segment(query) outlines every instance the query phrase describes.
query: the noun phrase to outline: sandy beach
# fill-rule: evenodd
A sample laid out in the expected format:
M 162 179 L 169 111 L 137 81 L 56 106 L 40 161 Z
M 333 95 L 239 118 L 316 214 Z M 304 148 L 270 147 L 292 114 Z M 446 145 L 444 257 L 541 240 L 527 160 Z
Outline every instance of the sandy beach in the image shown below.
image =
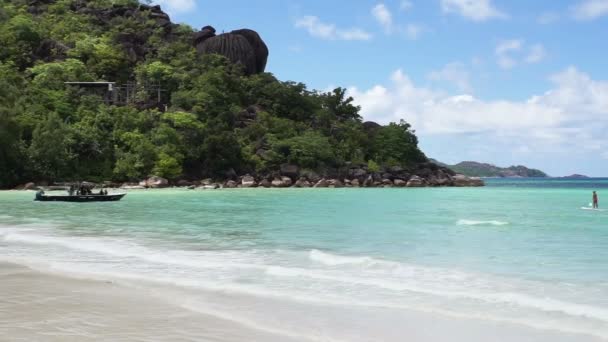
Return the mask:
M 121 341 L 291 341 L 284 336 L 278 337 L 245 327 L 234 323 L 198 313 L 172 305 L 142 291 L 122 286 L 112 282 L 70 278 L 52 274 L 39 272 L 21 265 L 0 262 L 0 340 L 5 341 Z
M 171 296 L 171 290 L 151 284 L 143 287 L 131 287 L 112 281 L 90 280 L 64 276 L 52 273 L 42 272 L 17 264 L 0 262 L 0 335 L 3 341 L 62 341 L 210 341 L 226 342 L 249 341 L 325 341 L 311 336 L 291 337 L 281 333 L 276 334 L 212 316 L 203 314 L 176 304 L 179 300 L 164 300 L 157 291 L 163 291 L 164 297 Z M 446 340 L 459 341 L 482 340 L 484 336 L 496 335 L 493 341 L 578 341 L 577 335 L 557 334 L 503 324 L 491 324 L 459 319 L 452 319 L 418 312 L 409 314 L 409 318 L 386 332 L 392 341 L 405 331 L 410 331 L 405 336 L 416 341 L 435 341 Z M 588 341 L 602 341 L 589 337 Z M 243 300 L 237 296 L 233 300 Z

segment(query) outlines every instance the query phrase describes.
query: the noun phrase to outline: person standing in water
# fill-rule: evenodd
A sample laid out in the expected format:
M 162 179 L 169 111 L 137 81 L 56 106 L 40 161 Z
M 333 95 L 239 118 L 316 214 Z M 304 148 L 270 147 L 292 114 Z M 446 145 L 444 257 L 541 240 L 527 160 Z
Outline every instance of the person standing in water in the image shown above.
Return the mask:
M 598 209 L 599 207 L 598 196 L 596 192 L 597 191 L 593 191 L 593 207 L 594 209 Z

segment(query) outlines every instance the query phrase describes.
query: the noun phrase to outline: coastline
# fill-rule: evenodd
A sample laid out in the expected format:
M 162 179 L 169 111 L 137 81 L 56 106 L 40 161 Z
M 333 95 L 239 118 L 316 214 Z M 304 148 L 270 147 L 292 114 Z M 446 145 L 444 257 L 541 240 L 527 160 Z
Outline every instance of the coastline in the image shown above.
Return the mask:
M 301 335 L 288 330 L 275 332 L 233 319 L 228 315 L 222 318 L 203 313 L 206 309 L 198 302 L 180 298 L 188 298 L 186 289 L 171 289 L 158 285 L 141 283 L 137 286 L 125 286 L 121 281 L 92 279 L 82 276 L 42 271 L 12 262 L 0 261 L 0 291 L 4 294 L 0 299 L 0 336 L 8 337 L 7 341 L 134 341 L 210 341 L 229 342 L 252 341 L 268 342 L 329 341 L 344 342 L 348 340 L 325 337 L 319 332 Z M 392 331 L 384 331 L 385 339 L 395 341 L 405 338 L 421 342 L 450 340 L 455 341 L 482 341 L 490 338 L 494 341 L 513 341 L 530 342 L 537 341 L 570 342 L 579 341 L 583 338 L 590 342 L 603 340 L 596 337 L 532 328 L 517 324 L 478 319 L 452 317 L 433 312 L 417 311 L 408 311 L 399 313 L 399 319 L 394 319 L 384 314 L 379 317 L 369 317 L 370 321 L 385 320 L 390 325 L 398 323 Z M 338 320 L 332 318 L 331 323 L 352 324 L 363 324 L 358 317 L 345 314 Z M 244 307 L 251 305 L 241 294 L 220 293 L 231 301 L 242 302 Z M 324 310 L 342 312 L 338 307 L 326 306 Z M 276 317 L 266 317 L 272 321 Z

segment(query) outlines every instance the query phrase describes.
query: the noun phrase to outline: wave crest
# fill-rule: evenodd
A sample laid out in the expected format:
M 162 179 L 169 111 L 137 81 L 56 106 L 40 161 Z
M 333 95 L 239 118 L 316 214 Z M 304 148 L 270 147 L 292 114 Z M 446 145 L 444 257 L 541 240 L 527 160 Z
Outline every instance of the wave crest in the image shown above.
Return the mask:
M 378 263 L 378 261 L 368 256 L 357 257 L 351 256 L 344 256 L 327 253 L 314 249 L 309 252 L 309 259 L 316 262 L 323 264 L 327 266 L 351 265 L 374 264 Z
M 457 221 L 457 225 L 462 226 L 474 226 L 483 225 L 502 226 L 509 225 L 510 223 L 505 221 L 491 220 L 470 220 L 462 219 Z

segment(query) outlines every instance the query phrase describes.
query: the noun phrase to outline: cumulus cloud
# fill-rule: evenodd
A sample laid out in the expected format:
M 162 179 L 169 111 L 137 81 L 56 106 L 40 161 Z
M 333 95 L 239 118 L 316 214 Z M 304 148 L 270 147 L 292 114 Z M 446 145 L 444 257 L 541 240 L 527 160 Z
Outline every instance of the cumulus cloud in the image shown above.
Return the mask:
M 608 142 L 604 136 L 608 128 L 608 81 L 597 81 L 574 67 L 570 67 L 550 77 L 552 88 L 543 94 L 533 96 L 521 101 L 498 100 L 486 101 L 466 93 L 454 94 L 441 90 L 416 85 L 402 70 L 395 70 L 386 85 L 376 85 L 365 91 L 352 86 L 348 92 L 362 108 L 362 114 L 366 120 L 371 120 L 383 123 L 405 119 L 423 136 L 436 135 L 473 134 L 495 141 L 517 144 L 518 148 L 536 150 L 542 147 L 554 151 L 577 148 L 588 150 L 608 149 Z
M 509 69 L 515 66 L 518 63 L 512 55 L 512 54 L 521 50 L 523 46 L 523 41 L 518 39 L 513 39 L 500 42 L 495 49 L 495 53 L 497 57 L 497 62 L 500 67 L 504 69 Z
M 378 4 L 372 8 L 372 14 L 375 19 L 384 29 L 388 33 L 392 31 L 393 21 L 391 12 L 388 9 L 384 4 Z
M 530 49 L 529 54 L 525 57 L 525 62 L 530 64 L 537 63 L 543 60 L 546 56 L 546 51 L 543 45 L 539 44 L 536 44 L 530 47 Z
M 424 26 L 414 23 L 410 23 L 406 25 L 402 25 L 394 23 L 393 15 L 386 5 L 381 3 L 372 8 L 371 13 L 373 17 L 383 28 L 386 34 L 389 35 L 396 33 L 405 36 L 407 39 L 414 40 L 418 39 L 425 30 Z M 411 6 L 411 2 L 407 1 L 401 3 L 401 6 Z
M 505 40 L 500 42 L 495 49 L 495 53 L 497 60 L 497 64 L 504 69 L 510 69 L 523 62 L 525 63 L 532 64 L 541 62 L 545 58 L 547 54 L 546 50 L 542 44 L 534 44 L 528 47 L 522 39 L 511 39 L 509 40 Z
M 184 13 L 192 10 L 196 8 L 196 4 L 195 0 L 157 0 L 152 3 L 160 5 L 169 13 Z
M 433 81 L 447 82 L 453 84 L 459 91 L 466 92 L 470 92 L 472 88 L 470 84 L 470 75 L 465 66 L 465 65 L 459 62 L 453 62 L 446 65 L 440 70 L 433 71 L 429 73 L 428 78 Z
M 342 29 L 338 28 L 333 24 L 323 23 L 317 16 L 305 16 L 295 21 L 295 27 L 306 29 L 311 36 L 327 40 L 345 40 L 350 41 L 355 40 L 364 41 L 369 40 L 373 37 L 371 34 L 359 28 Z
M 444 13 L 455 13 L 474 21 L 485 21 L 491 19 L 507 18 L 508 16 L 493 5 L 491 0 L 441 0 L 441 8 Z
M 592 20 L 603 16 L 608 15 L 608 0 L 584 0 L 573 7 L 572 10 L 574 17 L 579 20 Z
M 422 25 L 411 23 L 405 27 L 404 31 L 403 31 L 406 37 L 411 40 L 415 40 L 419 38 L 421 34 L 425 31 L 425 29 Z

